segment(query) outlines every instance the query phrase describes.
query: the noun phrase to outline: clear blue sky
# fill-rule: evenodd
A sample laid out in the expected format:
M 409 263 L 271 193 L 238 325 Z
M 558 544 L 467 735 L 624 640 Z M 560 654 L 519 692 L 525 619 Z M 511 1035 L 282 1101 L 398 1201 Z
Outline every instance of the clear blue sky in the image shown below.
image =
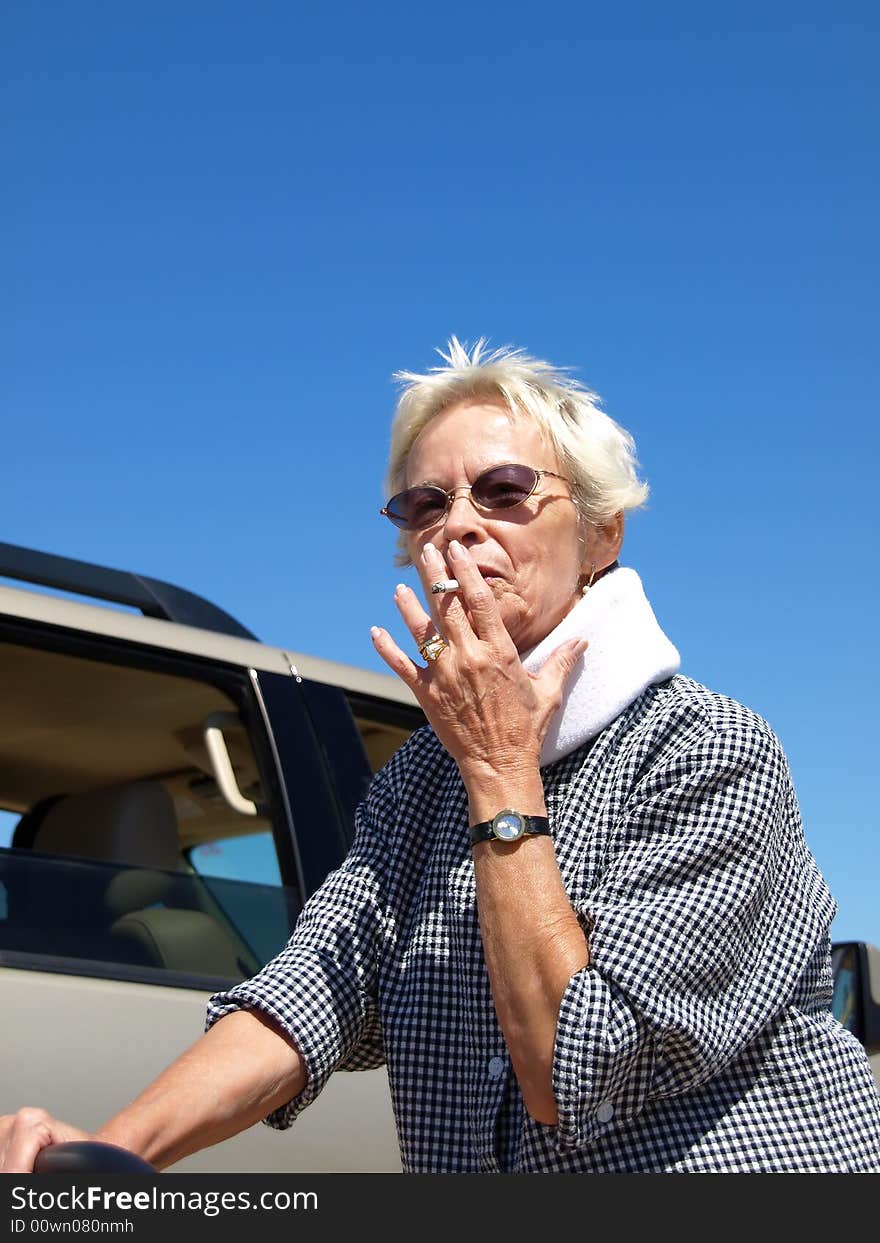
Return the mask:
M 799 792 L 808 840 L 841 906 L 833 934 L 880 943 L 877 707 L 878 191 L 878 6 L 872 0 L 594 3 L 298 4 L 267 0 L 48 0 L 6 6 L 0 84 L 4 197 L 2 316 L 5 540 L 162 577 L 214 598 L 268 642 L 377 669 L 369 625 L 395 628 L 393 532 L 378 515 L 396 368 L 426 368 L 449 334 L 515 344 L 575 369 L 635 437 L 653 501 L 630 522 L 623 561 L 637 568 L 689 674 L 764 713 L 784 741 Z

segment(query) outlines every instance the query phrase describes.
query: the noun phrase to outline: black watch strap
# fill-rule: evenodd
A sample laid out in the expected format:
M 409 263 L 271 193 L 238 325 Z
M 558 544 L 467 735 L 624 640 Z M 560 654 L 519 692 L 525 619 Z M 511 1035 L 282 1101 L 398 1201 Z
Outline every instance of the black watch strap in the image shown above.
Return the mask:
M 486 840 L 498 840 L 506 842 L 514 842 L 527 835 L 551 835 L 549 820 L 546 816 L 529 816 L 508 808 L 497 813 L 491 821 L 485 821 L 470 827 L 469 832 L 471 846 Z

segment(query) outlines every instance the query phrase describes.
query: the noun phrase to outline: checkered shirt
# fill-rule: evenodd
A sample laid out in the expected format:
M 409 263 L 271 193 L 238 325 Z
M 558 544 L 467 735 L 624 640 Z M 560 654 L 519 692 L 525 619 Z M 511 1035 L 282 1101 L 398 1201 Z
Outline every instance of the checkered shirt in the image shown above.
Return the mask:
M 591 963 L 570 979 L 560 1005 L 552 1069 L 559 1123 L 547 1126 L 527 1116 L 494 1010 L 478 925 L 466 795 L 456 767 L 429 727 L 418 730 L 373 780 L 349 855 L 305 906 L 288 946 L 254 978 L 211 999 L 208 1024 L 237 1008 L 257 1008 L 272 1017 L 296 1042 L 308 1067 L 304 1093 L 266 1120 L 283 1129 L 318 1096 L 331 1073 L 387 1065 L 404 1167 L 408 1172 L 880 1172 L 880 1103 L 863 1047 L 832 1017 L 829 926 L 836 907 L 805 843 L 786 760 L 776 737 L 761 717 L 680 675 L 649 688 L 594 741 L 542 770 L 560 874 L 589 940 Z

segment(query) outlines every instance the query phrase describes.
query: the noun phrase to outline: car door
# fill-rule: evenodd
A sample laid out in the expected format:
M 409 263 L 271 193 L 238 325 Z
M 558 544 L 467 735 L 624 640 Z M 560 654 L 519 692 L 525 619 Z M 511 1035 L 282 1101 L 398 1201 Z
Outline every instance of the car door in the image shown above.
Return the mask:
M 33 1103 L 90 1131 L 114 1113 L 201 1033 L 209 994 L 254 972 L 282 946 L 305 899 L 343 855 L 350 835 L 350 806 L 369 778 L 369 767 L 359 728 L 341 689 L 299 676 L 283 653 L 241 640 L 226 645 L 241 658 L 205 654 L 191 634 L 169 644 L 170 624 L 138 618 L 136 639 L 117 621 L 103 635 L 68 624 L 82 606 L 66 606 L 65 625 L 6 617 L 0 620 L 0 834 L 0 993 L 6 1037 L 3 1113 Z M 195 1171 L 389 1171 L 401 1168 L 385 1071 L 337 1075 L 289 1133 L 260 1126 L 179 1163 L 174 1169 Z M 228 769 L 218 772 L 217 748 Z

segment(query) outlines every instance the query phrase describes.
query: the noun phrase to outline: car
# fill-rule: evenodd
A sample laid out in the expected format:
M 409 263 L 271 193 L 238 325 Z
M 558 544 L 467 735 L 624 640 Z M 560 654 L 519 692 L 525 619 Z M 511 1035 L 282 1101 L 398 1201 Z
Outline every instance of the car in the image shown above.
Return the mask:
M 352 838 L 354 810 L 375 771 L 425 718 L 409 691 L 397 678 L 265 645 L 229 614 L 197 595 L 156 579 L 3 543 L 0 554 L 0 666 L 0 990 L 5 1030 L 3 1113 L 31 1103 L 90 1131 L 114 1114 L 202 1032 L 210 994 L 254 973 L 284 945 L 304 902 L 343 858 Z M 178 1172 L 400 1171 L 400 1159 L 385 1070 L 338 1074 L 291 1131 L 280 1133 L 262 1125 L 175 1164 Z
M 2 1113 L 33 1103 L 87 1130 L 98 1128 L 200 1034 L 210 993 L 252 974 L 283 946 L 305 901 L 343 858 L 352 839 L 354 811 L 374 773 L 425 719 L 409 690 L 396 678 L 262 644 L 236 620 L 204 598 L 154 578 L 0 543 L 0 588 L 0 996 L 6 1032 Z M 379 1070 L 334 1075 L 317 1101 L 284 1133 L 261 1125 L 175 1164 L 174 1172 L 393 1172 L 401 1169 L 386 1072 Z M 880 951 L 861 942 L 834 945 L 834 1014 L 865 1043 L 880 1084 Z

